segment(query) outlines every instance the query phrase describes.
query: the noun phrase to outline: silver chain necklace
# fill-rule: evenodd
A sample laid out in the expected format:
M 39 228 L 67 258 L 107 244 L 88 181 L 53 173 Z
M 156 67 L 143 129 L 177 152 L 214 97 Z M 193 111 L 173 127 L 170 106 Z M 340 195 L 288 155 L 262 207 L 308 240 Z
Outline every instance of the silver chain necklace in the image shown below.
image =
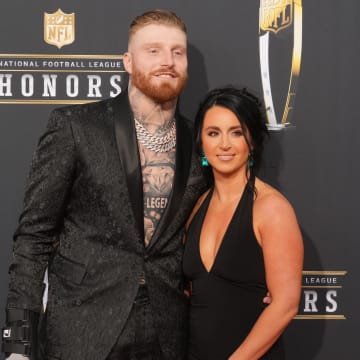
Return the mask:
M 167 152 L 171 150 L 175 147 L 176 143 L 176 128 L 175 119 L 173 119 L 171 125 L 167 128 L 165 134 L 158 136 L 160 135 L 151 134 L 137 119 L 133 119 L 135 120 L 135 125 L 137 137 L 137 140 L 148 149 L 157 152 Z

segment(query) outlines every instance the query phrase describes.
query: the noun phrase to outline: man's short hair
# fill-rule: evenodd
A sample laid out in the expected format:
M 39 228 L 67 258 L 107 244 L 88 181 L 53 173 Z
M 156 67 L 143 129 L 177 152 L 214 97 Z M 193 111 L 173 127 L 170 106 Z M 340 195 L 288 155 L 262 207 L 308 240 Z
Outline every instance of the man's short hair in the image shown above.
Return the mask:
M 133 34 L 141 28 L 148 25 L 154 24 L 172 26 L 176 27 L 183 31 L 187 35 L 187 31 L 186 26 L 182 19 L 178 15 L 173 12 L 167 10 L 157 9 L 155 10 L 148 11 L 134 18 L 134 19 L 130 25 L 129 32 L 129 41 Z

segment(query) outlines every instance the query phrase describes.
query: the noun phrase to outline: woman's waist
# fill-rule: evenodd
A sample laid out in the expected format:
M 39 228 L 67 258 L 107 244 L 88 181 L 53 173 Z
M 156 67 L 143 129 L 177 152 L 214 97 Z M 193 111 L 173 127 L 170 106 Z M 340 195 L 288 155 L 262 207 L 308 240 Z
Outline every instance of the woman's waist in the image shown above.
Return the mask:
M 267 287 L 265 282 L 260 278 L 234 278 L 224 277 L 210 273 L 208 274 L 191 279 L 191 285 L 192 293 L 198 295 L 204 293 L 223 292 L 233 294 L 233 295 L 246 293 L 253 294 L 263 294 L 267 292 Z

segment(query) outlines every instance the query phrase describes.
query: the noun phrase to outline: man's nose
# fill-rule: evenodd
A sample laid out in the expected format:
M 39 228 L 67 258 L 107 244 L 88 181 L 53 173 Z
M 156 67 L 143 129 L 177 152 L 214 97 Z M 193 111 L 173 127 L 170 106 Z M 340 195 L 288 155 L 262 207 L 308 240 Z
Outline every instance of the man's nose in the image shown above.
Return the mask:
M 172 67 L 174 64 L 174 56 L 172 52 L 173 51 L 164 51 L 162 55 L 162 59 L 161 59 L 163 67 L 164 66 L 168 66 Z

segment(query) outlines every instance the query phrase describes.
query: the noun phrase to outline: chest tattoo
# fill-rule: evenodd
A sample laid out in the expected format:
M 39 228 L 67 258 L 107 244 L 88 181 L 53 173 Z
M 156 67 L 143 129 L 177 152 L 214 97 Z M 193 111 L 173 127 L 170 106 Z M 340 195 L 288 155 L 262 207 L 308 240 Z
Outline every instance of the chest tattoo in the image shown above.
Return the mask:
M 156 153 L 146 148 L 139 142 L 139 149 L 142 172 L 144 204 L 144 232 L 145 236 L 144 241 L 146 246 L 148 245 L 167 206 L 171 192 L 173 183 L 175 168 L 175 150 Z

